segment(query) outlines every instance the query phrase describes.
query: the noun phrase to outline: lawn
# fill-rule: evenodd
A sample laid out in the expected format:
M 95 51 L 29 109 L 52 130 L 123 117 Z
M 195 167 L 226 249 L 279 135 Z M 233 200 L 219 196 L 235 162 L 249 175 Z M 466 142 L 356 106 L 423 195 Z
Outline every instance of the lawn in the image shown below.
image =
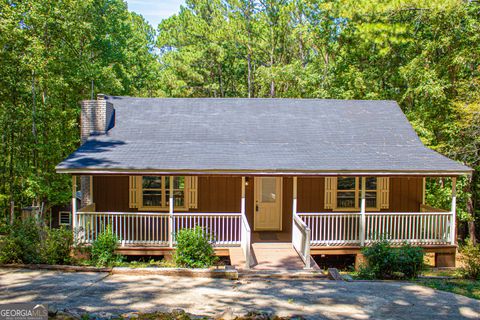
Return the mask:
M 480 280 L 456 279 L 421 279 L 416 281 L 416 283 L 429 287 L 436 289 L 450 292 L 462 295 L 479 300 L 480 300 Z

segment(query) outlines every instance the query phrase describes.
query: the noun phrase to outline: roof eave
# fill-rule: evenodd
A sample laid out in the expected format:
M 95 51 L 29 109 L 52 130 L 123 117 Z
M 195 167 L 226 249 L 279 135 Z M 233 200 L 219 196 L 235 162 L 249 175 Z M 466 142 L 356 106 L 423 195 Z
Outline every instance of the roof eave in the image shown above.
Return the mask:
M 403 176 L 407 175 L 416 176 L 454 176 L 471 175 L 474 169 L 462 170 L 297 170 L 283 169 L 273 170 L 267 169 L 263 170 L 237 169 L 207 169 L 203 170 L 193 169 L 177 169 L 173 170 L 159 169 L 116 169 L 94 168 L 57 168 L 56 173 L 65 173 L 77 175 L 169 175 L 235 175 L 239 176 L 252 175 L 256 175 L 260 176 L 265 175 L 298 176 L 333 176 L 344 175 L 359 176 L 364 175 L 387 176 Z

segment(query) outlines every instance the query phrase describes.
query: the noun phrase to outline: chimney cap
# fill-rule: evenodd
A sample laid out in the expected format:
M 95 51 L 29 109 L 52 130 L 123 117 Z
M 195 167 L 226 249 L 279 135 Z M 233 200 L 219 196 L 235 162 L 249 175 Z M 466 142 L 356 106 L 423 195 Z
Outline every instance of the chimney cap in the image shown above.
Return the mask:
M 105 100 L 105 94 L 101 93 L 97 94 L 97 100 Z

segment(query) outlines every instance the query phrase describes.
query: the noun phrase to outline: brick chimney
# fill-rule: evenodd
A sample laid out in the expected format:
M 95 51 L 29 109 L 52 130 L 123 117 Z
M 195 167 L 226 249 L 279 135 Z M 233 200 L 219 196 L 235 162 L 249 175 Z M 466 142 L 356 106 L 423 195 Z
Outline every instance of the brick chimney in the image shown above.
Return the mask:
M 84 144 L 90 135 L 95 135 L 104 134 L 110 129 L 113 124 L 114 118 L 113 120 L 114 112 L 113 105 L 105 99 L 105 94 L 97 94 L 97 100 L 86 100 L 82 101 L 81 106 L 81 144 Z
M 84 100 L 81 104 L 81 117 L 80 121 L 81 137 L 81 144 L 83 145 L 90 136 L 104 134 L 114 125 L 114 111 L 112 103 L 107 101 L 104 94 L 97 94 L 97 100 Z M 93 203 L 92 185 L 93 181 L 92 176 L 81 176 L 81 190 L 82 194 L 81 205 L 82 208 Z

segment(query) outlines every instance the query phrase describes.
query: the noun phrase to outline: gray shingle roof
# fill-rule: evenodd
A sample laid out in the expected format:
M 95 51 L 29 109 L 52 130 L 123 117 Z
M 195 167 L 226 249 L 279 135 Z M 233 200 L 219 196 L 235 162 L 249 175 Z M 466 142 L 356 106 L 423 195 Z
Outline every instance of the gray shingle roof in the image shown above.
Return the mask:
M 106 97 L 115 106 L 115 126 L 105 135 L 89 137 L 88 141 L 57 166 L 58 172 L 79 172 L 87 169 L 96 172 L 126 172 L 130 170 L 142 170 L 150 172 L 218 172 L 243 173 L 247 172 L 316 173 L 346 172 L 407 173 L 464 173 L 472 170 L 425 147 L 419 139 L 396 102 L 392 101 L 367 101 L 302 99 L 191 99 Z

